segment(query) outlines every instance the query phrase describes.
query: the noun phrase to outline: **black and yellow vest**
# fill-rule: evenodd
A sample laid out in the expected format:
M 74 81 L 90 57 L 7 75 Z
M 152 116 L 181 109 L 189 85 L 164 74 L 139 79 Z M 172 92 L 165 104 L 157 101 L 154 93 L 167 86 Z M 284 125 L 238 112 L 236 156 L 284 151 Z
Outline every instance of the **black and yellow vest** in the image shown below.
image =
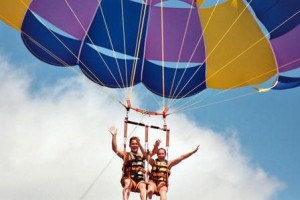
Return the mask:
M 157 182 L 168 182 L 168 178 L 170 175 L 170 170 L 168 168 L 168 160 L 160 161 L 157 159 L 156 158 L 155 163 L 152 167 L 149 179 L 154 181 Z
M 127 152 L 126 159 L 123 166 L 123 177 L 128 177 L 136 181 L 144 180 L 145 166 L 145 162 L 143 157 L 142 154 L 139 153 L 135 154 L 131 152 Z

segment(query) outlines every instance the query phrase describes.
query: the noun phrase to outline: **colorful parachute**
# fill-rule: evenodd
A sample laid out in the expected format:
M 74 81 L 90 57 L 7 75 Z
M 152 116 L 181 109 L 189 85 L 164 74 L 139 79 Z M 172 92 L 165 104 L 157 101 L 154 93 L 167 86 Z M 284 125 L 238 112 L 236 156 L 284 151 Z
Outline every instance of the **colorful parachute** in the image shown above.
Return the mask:
M 194 95 L 207 88 L 228 89 L 261 84 L 273 77 L 278 77 L 273 89 L 285 89 L 300 86 L 299 78 L 280 77 L 279 74 L 300 67 L 300 1 L 290 0 L 232 0 L 228 1 L 206 0 L 88 0 L 81 1 L 74 0 L 1 0 L 0 13 L 1 20 L 20 31 L 25 45 L 37 58 L 52 65 L 65 66 L 71 66 L 78 65 L 84 74 L 93 81 L 103 86 L 114 88 L 130 87 L 142 82 L 151 92 L 164 97 L 177 99 Z

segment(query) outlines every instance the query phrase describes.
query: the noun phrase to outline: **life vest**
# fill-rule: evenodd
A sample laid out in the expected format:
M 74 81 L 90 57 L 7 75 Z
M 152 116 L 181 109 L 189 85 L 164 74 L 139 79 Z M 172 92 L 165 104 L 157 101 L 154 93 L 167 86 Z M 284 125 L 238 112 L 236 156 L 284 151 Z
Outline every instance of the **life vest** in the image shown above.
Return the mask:
M 149 179 L 154 181 L 157 182 L 168 182 L 168 178 L 170 175 L 170 171 L 168 167 L 168 160 L 160 161 L 157 159 L 156 158 L 154 165 L 152 167 Z
M 132 179 L 137 182 L 144 180 L 145 168 L 145 162 L 143 157 L 141 153 L 139 153 L 135 154 L 131 152 L 127 152 L 126 155 L 125 161 L 123 167 L 123 177 L 127 177 Z

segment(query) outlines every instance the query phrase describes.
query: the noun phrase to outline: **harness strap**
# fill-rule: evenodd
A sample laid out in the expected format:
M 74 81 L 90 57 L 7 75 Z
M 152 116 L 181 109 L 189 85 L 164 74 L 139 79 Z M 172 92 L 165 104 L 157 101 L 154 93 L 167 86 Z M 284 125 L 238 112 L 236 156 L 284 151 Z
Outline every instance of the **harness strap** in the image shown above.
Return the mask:
M 128 167 L 127 170 L 129 170 L 131 172 L 140 172 L 144 173 L 147 171 L 142 167 Z

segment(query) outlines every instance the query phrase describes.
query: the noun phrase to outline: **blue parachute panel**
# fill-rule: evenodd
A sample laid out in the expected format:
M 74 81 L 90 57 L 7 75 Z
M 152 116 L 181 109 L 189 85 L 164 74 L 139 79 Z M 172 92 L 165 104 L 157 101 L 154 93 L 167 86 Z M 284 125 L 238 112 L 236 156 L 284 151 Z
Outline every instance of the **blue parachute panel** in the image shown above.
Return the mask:
M 30 10 L 28 10 L 25 17 L 22 27 L 22 31 L 21 35 L 25 45 L 31 52 L 34 55 L 41 60 L 52 65 L 63 66 L 70 66 L 77 65 L 77 58 L 81 42 L 77 40 L 66 37 L 58 34 L 52 31 L 41 23 Z
M 116 88 L 120 88 L 127 87 L 132 85 L 131 81 L 133 81 L 133 85 L 134 85 L 140 82 L 141 60 L 137 60 L 137 66 L 136 70 L 132 70 L 136 63 L 134 63 L 135 59 L 127 60 L 113 57 L 109 56 L 97 51 L 93 48 L 88 45 L 89 44 L 84 44 L 81 52 L 79 65 L 84 74 L 91 80 L 101 85 L 108 87 Z
M 167 67 L 162 68 L 162 66 L 153 63 L 146 60 L 142 75 L 143 77 L 142 83 L 152 92 L 160 96 L 164 96 L 164 97 L 177 99 L 180 98 L 191 96 L 198 93 L 206 88 L 205 75 L 205 64 L 198 66 L 187 68 L 186 69 L 180 68 L 176 69 Z M 163 80 L 163 73 L 164 75 L 164 83 Z M 161 71 L 164 70 L 164 73 Z
M 271 89 L 276 90 L 280 90 L 289 89 L 293 88 L 298 87 L 300 86 L 300 77 L 293 77 L 279 76 L 278 79 L 276 86 L 273 88 Z
M 145 33 L 148 13 L 148 8 L 146 5 L 132 1 L 123 1 L 123 10 L 122 7 L 121 1 L 116 1 L 111 0 L 107 1 L 102 1 L 100 6 L 92 23 L 87 35 L 85 42 L 112 50 L 118 52 L 126 54 L 133 56 L 142 57 L 143 55 Z M 136 48 L 138 45 L 140 50 L 138 55 L 136 55 Z M 145 14 L 145 18 L 141 17 Z M 144 25 L 142 29 L 140 28 Z
M 251 6 L 255 13 L 258 18 L 267 29 L 270 33 L 270 38 L 272 39 L 280 36 L 288 32 L 297 26 L 300 22 L 300 1 L 290 0 L 247 0 Z

